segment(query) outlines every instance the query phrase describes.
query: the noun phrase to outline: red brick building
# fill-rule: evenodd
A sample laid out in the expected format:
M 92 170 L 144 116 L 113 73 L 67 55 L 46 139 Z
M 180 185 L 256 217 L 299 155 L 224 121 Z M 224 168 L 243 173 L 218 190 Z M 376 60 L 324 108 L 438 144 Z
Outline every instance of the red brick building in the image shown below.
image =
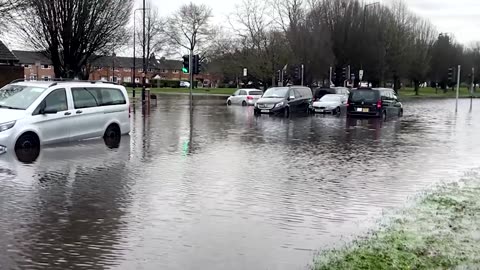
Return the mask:
M 135 69 L 133 69 L 134 62 L 132 57 L 110 56 L 100 56 L 93 60 L 88 67 L 90 76 L 89 80 L 97 80 L 112 81 L 120 83 L 133 83 L 131 82 L 141 83 L 142 79 L 143 67 L 142 58 L 135 59 Z M 24 67 L 24 79 L 29 80 L 49 80 L 55 77 L 53 67 L 51 61 L 40 52 L 28 51 L 13 51 L 13 54 L 19 59 L 19 63 Z M 147 84 L 153 80 L 168 80 L 189 81 L 189 75 L 182 72 L 183 61 L 169 60 L 164 58 L 158 59 L 151 57 L 147 63 Z M 221 79 L 206 72 L 194 77 L 196 81 L 206 86 L 214 86 L 218 84 Z

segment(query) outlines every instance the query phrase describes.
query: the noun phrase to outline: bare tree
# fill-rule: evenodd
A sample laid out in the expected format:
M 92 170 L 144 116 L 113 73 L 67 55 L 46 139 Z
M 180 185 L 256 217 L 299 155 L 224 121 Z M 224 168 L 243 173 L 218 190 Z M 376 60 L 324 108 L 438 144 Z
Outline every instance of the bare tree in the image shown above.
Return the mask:
M 71 78 L 77 77 L 82 78 L 87 77 L 86 66 L 94 55 L 107 54 L 112 54 L 115 48 L 125 43 L 128 36 L 126 28 L 133 4 L 133 0 L 71 0 L 67 1 L 53 0 L 24 0 L 27 7 L 18 11 L 22 18 L 18 24 L 23 34 L 23 38 L 36 49 L 41 51 L 52 60 L 56 77 Z
M 143 50 L 142 49 L 145 43 L 145 51 L 147 59 L 157 54 L 163 50 L 166 40 L 163 35 L 162 29 L 162 25 L 165 23 L 163 18 L 159 14 L 158 9 L 149 1 L 146 6 L 146 10 L 145 19 L 146 22 L 145 27 L 145 42 L 143 38 L 143 31 L 140 29 L 136 29 L 137 40 L 139 40 L 139 50 Z M 147 61 L 147 70 L 149 67 L 151 61 Z
M 23 5 L 23 1 L 5 0 L 0 0 L 0 32 L 1 32 L 6 29 L 9 24 L 10 24 L 10 20 L 13 19 L 13 14 L 16 9 L 21 7 Z
M 170 52 L 179 52 L 181 48 L 193 51 L 202 51 L 209 43 L 209 38 L 212 34 L 212 30 L 210 22 L 212 15 L 211 9 L 207 6 L 203 4 L 199 5 L 192 3 L 181 6 L 180 9 L 167 19 L 163 29 L 163 32 L 168 41 L 170 48 Z

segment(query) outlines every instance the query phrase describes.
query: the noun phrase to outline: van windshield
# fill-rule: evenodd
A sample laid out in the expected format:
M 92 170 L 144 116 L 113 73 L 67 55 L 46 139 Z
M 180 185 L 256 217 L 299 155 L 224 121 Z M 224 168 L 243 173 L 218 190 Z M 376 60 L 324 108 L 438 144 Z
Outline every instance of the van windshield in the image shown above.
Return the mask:
M 351 98 L 350 98 L 352 102 L 376 102 L 377 100 L 377 92 L 370 90 L 356 90 L 351 93 Z
M 47 88 L 16 85 L 8 85 L 0 89 L 0 108 L 14 109 L 21 110 L 26 110 Z
M 263 96 L 263 98 L 282 98 L 286 97 L 287 93 L 289 89 L 288 87 L 279 87 L 275 88 L 271 88 L 267 90 Z

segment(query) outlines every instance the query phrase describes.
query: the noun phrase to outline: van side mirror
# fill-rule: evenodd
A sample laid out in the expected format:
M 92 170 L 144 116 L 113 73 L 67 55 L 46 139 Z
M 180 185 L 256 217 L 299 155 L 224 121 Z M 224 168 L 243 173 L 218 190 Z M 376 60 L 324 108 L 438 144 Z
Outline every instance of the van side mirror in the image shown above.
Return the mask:
M 48 108 L 46 107 L 46 103 L 44 100 L 40 105 L 39 114 L 45 115 L 46 114 L 55 114 L 59 111 L 57 109 L 53 108 Z
M 291 100 L 295 100 L 295 96 L 291 96 L 287 99 L 290 101 Z

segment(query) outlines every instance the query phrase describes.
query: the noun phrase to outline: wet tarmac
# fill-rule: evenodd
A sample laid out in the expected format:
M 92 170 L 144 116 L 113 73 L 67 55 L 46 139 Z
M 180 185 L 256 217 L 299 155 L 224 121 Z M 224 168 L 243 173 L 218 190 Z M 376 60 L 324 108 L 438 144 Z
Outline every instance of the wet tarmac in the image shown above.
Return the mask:
M 255 117 L 252 108 L 222 106 L 217 100 L 198 100 L 192 115 L 188 109 L 188 97 L 164 96 L 146 117 L 138 107 L 132 117 L 132 133 L 118 141 L 91 140 L 84 142 L 43 148 L 39 153 L 9 153 L 0 157 L 0 269 L 306 269 L 317 251 L 343 244 L 351 236 L 366 232 L 385 211 L 393 211 L 403 206 L 412 196 L 438 182 L 458 179 L 466 171 L 480 166 L 480 101 L 475 100 L 470 112 L 470 100 L 461 100 L 458 114 L 454 113 L 455 100 L 414 101 L 405 103 L 405 117 L 384 122 L 373 120 L 348 120 L 343 116 L 298 116 L 287 119 L 265 116 Z

